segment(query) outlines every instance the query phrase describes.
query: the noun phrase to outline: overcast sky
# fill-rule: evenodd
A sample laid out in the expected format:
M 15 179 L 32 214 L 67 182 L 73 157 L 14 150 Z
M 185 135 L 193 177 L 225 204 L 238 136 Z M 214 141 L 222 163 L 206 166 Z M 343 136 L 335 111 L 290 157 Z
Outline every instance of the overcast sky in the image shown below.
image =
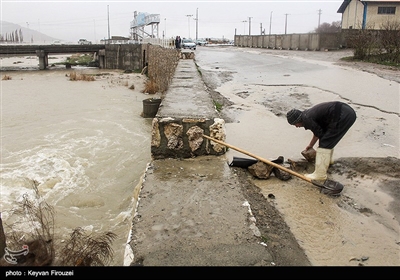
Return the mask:
M 52 37 L 66 41 L 75 42 L 80 38 L 85 38 L 94 42 L 113 36 L 130 37 L 130 24 L 134 17 L 134 12 L 160 15 L 160 23 L 158 27 L 158 38 L 179 36 L 183 37 L 200 38 L 208 37 L 233 39 L 235 34 L 240 35 L 246 34 L 259 35 L 263 29 L 266 34 L 279 34 L 286 34 L 311 32 L 321 23 L 330 23 L 341 20 L 341 13 L 336 13 L 343 1 L 303 1 L 299 0 L 287 1 L 182 1 L 101 1 L 67 1 L 1 0 L 1 20 L 17 24 L 21 26 L 36 30 Z M 147 28 L 147 33 L 152 30 Z

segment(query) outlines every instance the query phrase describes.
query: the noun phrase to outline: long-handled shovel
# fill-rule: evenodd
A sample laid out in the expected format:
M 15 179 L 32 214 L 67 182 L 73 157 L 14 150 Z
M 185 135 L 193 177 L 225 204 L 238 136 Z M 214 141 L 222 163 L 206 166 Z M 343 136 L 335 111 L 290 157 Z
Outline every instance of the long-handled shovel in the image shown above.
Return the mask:
M 213 138 L 203 134 L 203 137 L 210 140 L 214 142 L 230 148 L 247 155 L 277 168 L 287 172 L 316 186 L 320 187 L 322 193 L 330 195 L 339 195 L 343 189 L 343 185 L 338 182 L 331 180 L 327 179 L 322 184 L 314 180 L 310 179 L 303 175 L 285 167 L 263 158 L 241 149 L 219 140 Z

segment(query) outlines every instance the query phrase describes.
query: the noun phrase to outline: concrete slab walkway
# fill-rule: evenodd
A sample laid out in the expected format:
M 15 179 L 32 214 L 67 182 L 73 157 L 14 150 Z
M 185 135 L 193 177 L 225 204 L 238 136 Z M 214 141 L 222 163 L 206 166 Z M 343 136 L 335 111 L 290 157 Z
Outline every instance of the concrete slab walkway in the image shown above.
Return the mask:
M 153 161 L 147 170 L 139 197 L 137 212 L 133 222 L 131 245 L 134 253 L 134 263 L 146 266 L 258 266 L 271 265 L 272 257 L 260 238 L 260 233 L 254 223 L 249 205 L 241 192 L 241 188 L 236 175 L 228 165 L 224 157 L 206 156 L 198 158 L 181 160 L 169 159 Z
M 157 114 L 157 117 L 164 118 L 164 117 L 185 118 L 204 118 L 211 119 L 219 117 L 210 96 L 206 90 L 206 86 L 202 80 L 193 59 L 181 59 L 178 64 L 173 78 L 166 93 L 163 97 L 162 103 Z
M 199 147 L 203 147 L 201 155 L 190 157 L 175 157 L 178 153 L 172 153 L 174 148 L 164 139 L 159 140 L 159 146 L 166 146 L 157 150 L 162 155 L 167 150 L 167 157 L 154 159 L 149 163 L 141 184 L 135 188 L 134 195 L 136 209 L 126 251 L 125 265 L 162 266 L 274 266 L 271 250 L 264 241 L 268 239 L 257 227 L 248 198 L 259 203 L 257 213 L 271 217 L 279 217 L 266 202 L 256 187 L 249 186 L 241 181 L 235 168 L 229 166 L 225 152 L 218 154 L 210 154 L 210 141 L 204 138 Z M 191 148 L 190 137 L 185 136 L 194 125 L 204 128 L 205 134 L 210 136 L 210 126 L 219 115 L 213 106 L 213 101 L 204 84 L 193 60 L 181 59 L 170 87 L 162 101 L 160 109 L 153 121 L 153 134 L 158 134 L 170 141 L 180 141 Z M 271 242 L 274 238 L 268 240 L 270 244 L 285 247 L 287 251 L 295 252 L 290 260 L 284 261 L 296 265 L 309 265 L 309 262 L 288 230 L 278 227 L 274 232 L 285 233 L 290 237 L 282 244 Z M 167 134 L 175 131 L 169 137 L 161 134 Z M 265 227 L 270 226 L 264 222 Z M 164 122 L 168 125 L 161 126 Z

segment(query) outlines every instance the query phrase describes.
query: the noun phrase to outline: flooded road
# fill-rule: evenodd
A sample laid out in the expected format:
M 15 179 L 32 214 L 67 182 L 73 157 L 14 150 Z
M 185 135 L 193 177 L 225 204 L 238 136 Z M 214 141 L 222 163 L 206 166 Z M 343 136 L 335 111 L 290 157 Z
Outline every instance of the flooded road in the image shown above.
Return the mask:
M 293 108 L 303 110 L 321 102 L 335 100 L 347 103 L 354 108 L 357 114 L 357 121 L 334 149 L 334 159 L 346 158 L 391 157 L 399 158 L 399 115 L 399 84 L 395 78 L 384 79 L 374 74 L 335 64 L 341 56 L 351 56 L 351 52 L 328 53 L 322 52 L 286 51 L 230 47 L 226 48 L 197 48 L 196 61 L 207 85 L 228 100 L 221 112 L 232 120 L 226 124 L 227 143 L 269 160 L 282 156 L 286 159 L 303 159 L 300 153 L 307 145 L 312 137 L 311 132 L 291 126 L 287 123 L 286 112 Z M 400 265 L 400 214 L 394 210 L 398 204 L 398 191 L 388 191 L 390 184 L 393 190 L 397 190 L 400 184 L 384 174 L 379 178 L 372 172 L 360 178 L 344 177 L 332 177 L 346 186 L 340 198 L 333 198 L 320 194 L 318 188 L 296 178 L 288 185 L 274 177 L 267 180 L 253 179 L 253 183 L 259 187 L 264 195 L 273 194 L 276 199 L 270 200 L 282 214 L 313 265 L 332 266 L 354 266 L 361 265 L 396 266 Z M 229 150 L 226 156 L 248 157 L 236 151 Z M 338 163 L 337 170 L 344 167 Z

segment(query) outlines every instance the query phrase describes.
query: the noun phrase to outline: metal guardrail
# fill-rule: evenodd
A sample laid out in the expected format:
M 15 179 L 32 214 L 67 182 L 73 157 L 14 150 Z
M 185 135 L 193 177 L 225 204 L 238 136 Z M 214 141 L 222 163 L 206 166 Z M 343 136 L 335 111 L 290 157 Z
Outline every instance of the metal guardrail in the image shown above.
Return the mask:
M 174 41 L 174 39 L 170 38 L 169 39 L 153 38 L 142 38 L 144 39 L 136 40 L 131 39 L 127 40 L 115 40 L 113 39 L 101 41 L 106 45 L 109 44 L 146 44 L 159 45 L 165 48 L 175 48 Z
M 160 23 L 160 15 L 158 14 L 149 14 L 139 13 L 135 19 L 131 22 L 131 28 L 143 27 L 154 23 Z
M 175 44 L 173 39 L 169 39 L 151 38 L 145 38 L 140 42 L 143 44 L 148 44 L 159 45 L 163 47 L 164 48 L 175 48 Z

